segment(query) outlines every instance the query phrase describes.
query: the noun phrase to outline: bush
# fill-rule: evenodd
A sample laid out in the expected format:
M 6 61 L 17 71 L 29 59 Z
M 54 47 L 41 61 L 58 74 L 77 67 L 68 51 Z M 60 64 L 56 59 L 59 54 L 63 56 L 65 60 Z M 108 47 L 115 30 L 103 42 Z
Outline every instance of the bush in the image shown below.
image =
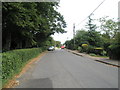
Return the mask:
M 104 49 L 102 53 L 101 52 L 102 56 L 107 56 L 107 53 Z
M 87 49 L 88 45 L 89 44 L 82 44 L 82 47 L 86 47 Z
M 109 58 L 112 59 L 120 60 L 120 45 L 118 44 L 113 44 L 109 46 Z
M 87 52 L 88 46 L 88 44 L 82 44 L 82 52 Z
M 94 47 L 90 45 L 87 47 L 87 53 L 94 53 Z
M 103 49 L 104 48 L 95 48 L 94 51 L 94 53 L 98 55 L 102 55 Z
M 79 46 L 77 50 L 80 52 L 82 52 L 82 47 Z
M 76 46 L 75 44 L 73 47 L 73 50 L 77 50 L 78 48 L 77 44 Z
M 92 53 L 88 54 L 91 56 L 96 56 L 96 54 Z
M 16 74 L 19 73 L 23 66 L 31 59 L 35 57 L 44 50 L 40 48 L 33 48 L 31 49 L 20 49 L 6 52 L 2 53 L 2 77 L 3 85 Z
M 0 89 L 2 89 L 2 63 L 1 65 L 2 61 L 2 53 L 0 53 Z

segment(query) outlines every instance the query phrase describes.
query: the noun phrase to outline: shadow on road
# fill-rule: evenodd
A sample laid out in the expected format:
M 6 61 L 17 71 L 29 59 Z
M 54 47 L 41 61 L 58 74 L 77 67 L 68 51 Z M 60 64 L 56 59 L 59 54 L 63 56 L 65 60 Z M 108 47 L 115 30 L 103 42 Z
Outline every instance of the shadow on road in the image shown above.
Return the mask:
M 52 81 L 48 78 L 45 78 L 41 79 L 33 79 L 26 81 L 28 82 L 20 83 L 20 85 L 16 87 L 14 88 L 53 88 Z

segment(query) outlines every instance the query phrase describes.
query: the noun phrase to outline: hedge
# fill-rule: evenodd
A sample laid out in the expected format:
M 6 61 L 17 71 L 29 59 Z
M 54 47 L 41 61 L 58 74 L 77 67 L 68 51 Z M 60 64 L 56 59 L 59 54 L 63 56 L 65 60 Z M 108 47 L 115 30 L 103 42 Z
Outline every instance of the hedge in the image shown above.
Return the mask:
M 2 89 L 2 53 L 0 53 L 0 89 Z
M 6 82 L 14 76 L 14 75 L 19 73 L 24 65 L 31 59 L 39 55 L 44 49 L 38 48 L 34 48 L 30 49 L 20 49 L 6 52 L 2 53 L 2 81 L 3 87 L 5 83 L 8 83 Z
M 110 59 L 120 60 L 120 45 L 118 44 L 113 44 L 109 46 L 109 52 L 108 50 L 109 56 Z

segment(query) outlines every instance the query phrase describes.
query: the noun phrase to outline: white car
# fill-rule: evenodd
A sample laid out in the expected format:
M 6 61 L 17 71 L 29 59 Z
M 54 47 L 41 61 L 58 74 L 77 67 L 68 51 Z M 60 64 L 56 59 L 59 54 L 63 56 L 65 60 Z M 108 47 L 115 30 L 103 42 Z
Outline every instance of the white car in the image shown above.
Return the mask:
M 52 51 L 55 50 L 54 46 L 50 46 L 48 49 L 48 51 Z

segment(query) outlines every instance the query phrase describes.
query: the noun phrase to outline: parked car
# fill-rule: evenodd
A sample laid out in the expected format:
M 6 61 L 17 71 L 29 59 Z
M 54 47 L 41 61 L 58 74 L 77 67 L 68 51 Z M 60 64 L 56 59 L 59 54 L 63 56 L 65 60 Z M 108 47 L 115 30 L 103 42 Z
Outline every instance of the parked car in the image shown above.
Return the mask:
M 65 47 L 66 46 L 61 46 L 61 49 L 64 49 Z
M 51 51 L 55 50 L 55 47 L 53 46 L 51 46 L 46 50 Z

